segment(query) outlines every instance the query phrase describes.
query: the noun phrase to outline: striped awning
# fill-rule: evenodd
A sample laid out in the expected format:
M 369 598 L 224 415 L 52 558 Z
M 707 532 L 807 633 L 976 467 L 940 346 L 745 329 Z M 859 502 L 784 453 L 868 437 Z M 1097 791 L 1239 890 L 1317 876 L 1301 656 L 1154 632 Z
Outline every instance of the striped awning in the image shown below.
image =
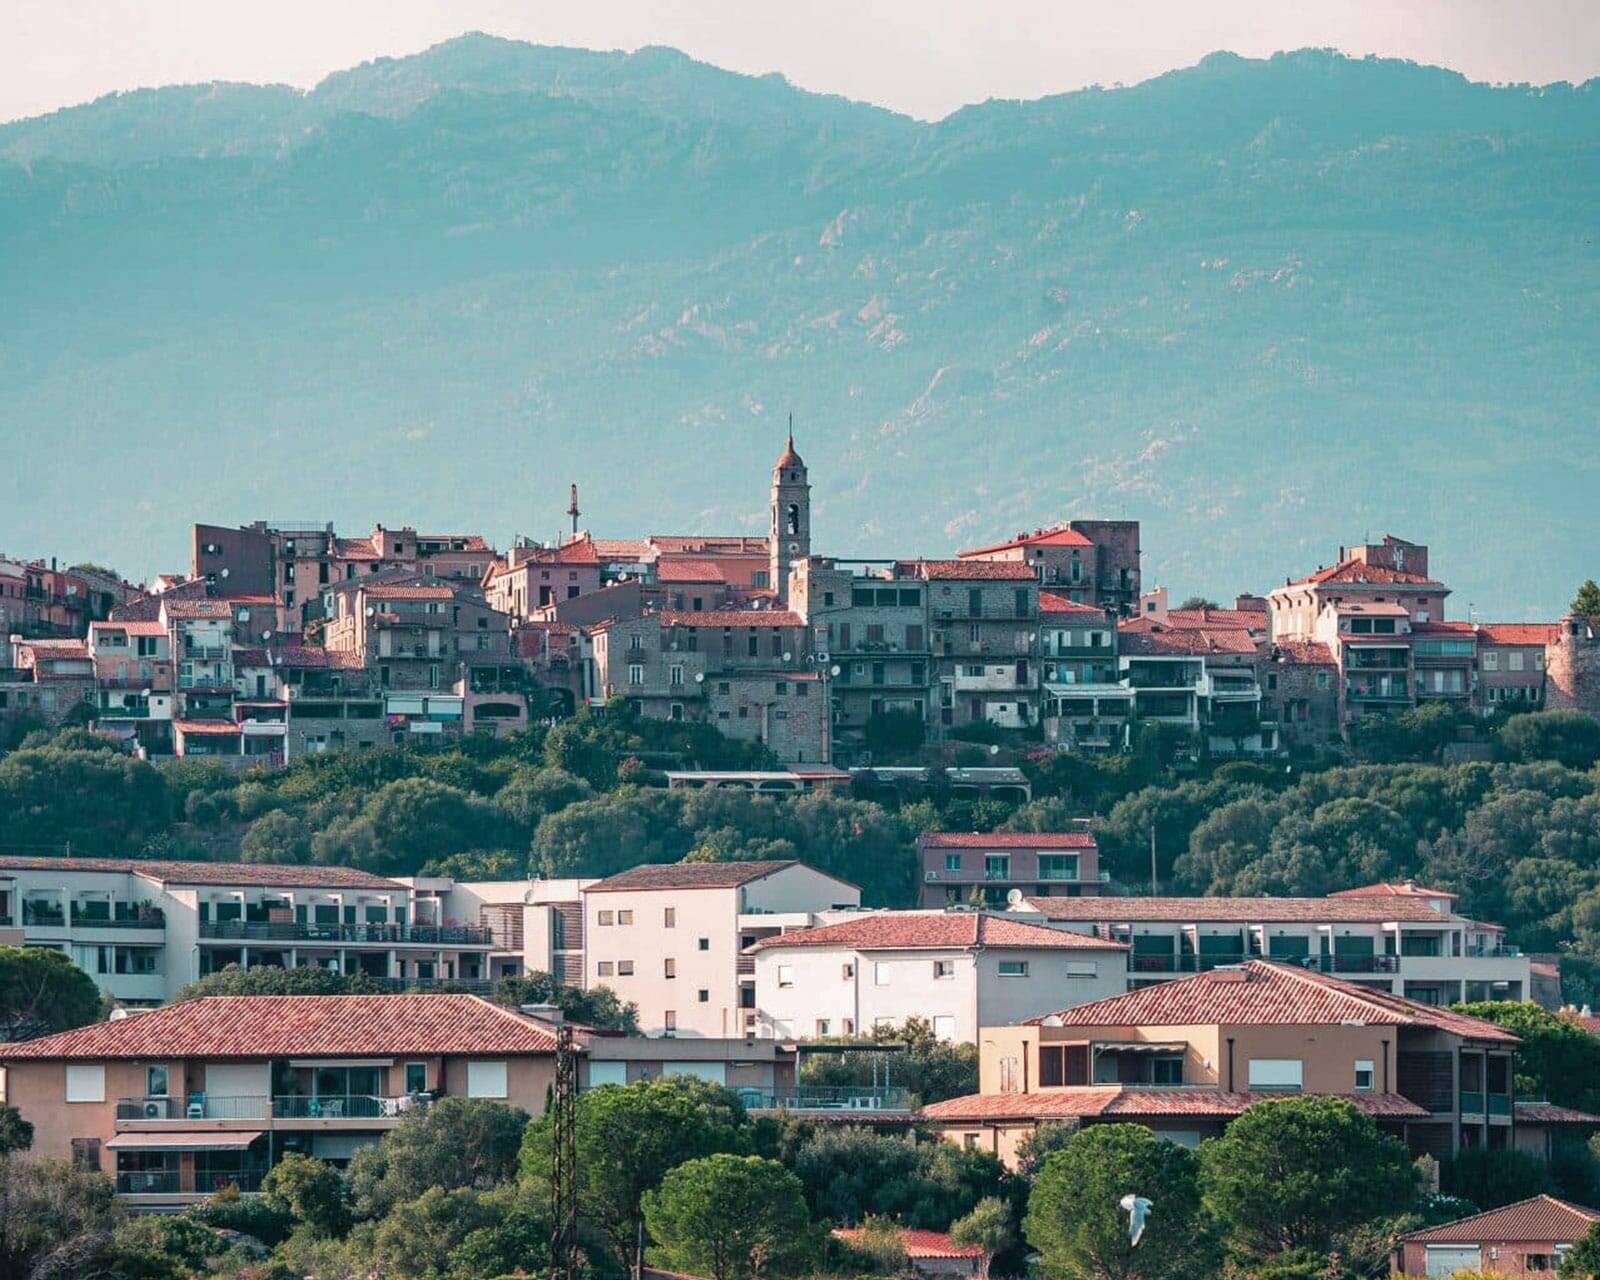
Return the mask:
M 205 1131 L 120 1133 L 105 1143 L 107 1149 L 121 1151 L 187 1151 L 242 1150 L 264 1135 L 262 1131 Z

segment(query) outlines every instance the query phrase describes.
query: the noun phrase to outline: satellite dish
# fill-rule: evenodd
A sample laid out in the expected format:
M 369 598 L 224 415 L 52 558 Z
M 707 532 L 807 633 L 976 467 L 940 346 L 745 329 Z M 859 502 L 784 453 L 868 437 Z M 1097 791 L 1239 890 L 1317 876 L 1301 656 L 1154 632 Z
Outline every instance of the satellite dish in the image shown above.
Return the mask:
M 837 664 L 835 664 L 830 667 L 830 672 L 831 676 L 836 677 L 841 674 L 841 667 Z
M 1008 907 L 1014 908 L 1020 906 L 1024 900 L 1024 895 L 1021 889 L 1014 887 L 1007 892 L 1006 899 Z
M 705 674 L 702 672 L 697 672 L 694 678 L 696 683 L 703 683 L 705 679 Z
M 221 578 L 227 578 L 230 574 L 230 568 L 224 567 L 219 571 Z
M 374 606 L 368 605 L 365 610 L 366 616 L 374 616 L 376 611 Z
M 272 633 L 271 629 L 263 629 L 260 633 L 260 639 L 264 642 L 270 640 Z
M 995 756 L 999 754 L 1000 748 L 998 744 L 991 744 L 989 748 L 989 753 L 991 756 Z
M 786 650 L 782 655 L 782 661 L 787 662 L 791 661 L 792 657 L 791 652 Z

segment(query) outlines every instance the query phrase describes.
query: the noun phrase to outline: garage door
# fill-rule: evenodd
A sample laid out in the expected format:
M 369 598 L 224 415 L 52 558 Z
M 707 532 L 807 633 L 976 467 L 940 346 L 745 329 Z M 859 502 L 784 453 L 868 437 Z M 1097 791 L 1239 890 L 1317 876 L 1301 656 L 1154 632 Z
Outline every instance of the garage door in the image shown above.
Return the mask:
M 1426 1277 L 1444 1279 L 1464 1270 L 1477 1270 L 1480 1266 L 1480 1247 L 1475 1245 L 1465 1246 L 1452 1245 L 1448 1246 L 1428 1246 L 1426 1250 Z

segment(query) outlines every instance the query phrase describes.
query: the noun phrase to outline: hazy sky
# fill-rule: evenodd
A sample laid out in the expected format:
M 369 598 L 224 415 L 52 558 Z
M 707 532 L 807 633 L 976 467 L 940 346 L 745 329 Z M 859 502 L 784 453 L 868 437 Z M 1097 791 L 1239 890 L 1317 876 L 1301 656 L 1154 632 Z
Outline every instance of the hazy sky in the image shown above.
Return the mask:
M 1032 97 L 1091 84 L 1137 81 L 1223 48 L 1254 56 L 1308 45 L 1437 63 L 1489 81 L 1580 81 L 1600 74 L 1600 0 L 1055 0 L 0 0 L 0 120 L 39 113 L 121 89 L 220 79 L 311 85 L 327 73 L 377 56 L 407 54 L 473 28 L 537 42 L 608 49 L 667 43 L 706 61 L 743 72 L 781 71 L 802 87 L 870 100 L 927 118 L 988 97 Z

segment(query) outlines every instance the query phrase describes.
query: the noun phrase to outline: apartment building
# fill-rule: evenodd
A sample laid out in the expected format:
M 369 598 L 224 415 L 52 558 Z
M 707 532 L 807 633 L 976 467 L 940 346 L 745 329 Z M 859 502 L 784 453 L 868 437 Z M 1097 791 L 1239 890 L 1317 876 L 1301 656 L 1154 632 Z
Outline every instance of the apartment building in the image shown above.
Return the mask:
M 519 624 L 562 602 L 595 592 L 601 587 L 602 563 L 594 541 L 585 533 L 553 547 L 522 540 L 511 547 L 504 559 L 492 565 L 482 579 L 487 603 Z
M 439 893 L 345 867 L 80 858 L 0 856 L 0 928 L 19 945 L 50 947 L 65 953 L 117 1002 L 134 1007 L 161 1004 L 189 982 L 230 965 L 292 967 L 313 965 L 411 988 L 443 983 L 489 986 L 492 957 L 501 947 L 478 914 L 462 920 L 444 913 Z
M 1059 592 L 1041 590 L 1039 598 L 1041 641 L 1041 711 L 1046 739 L 1070 749 L 1100 753 L 1128 746 L 1134 701 L 1130 685 L 1123 681 L 1119 667 L 1118 632 L 1113 612 L 1101 606 L 1077 603 Z
M 1014 1165 L 1018 1141 L 1046 1120 L 1144 1124 L 1189 1147 L 1219 1132 L 1248 1106 L 1288 1094 L 1323 1094 L 1347 1098 L 1417 1154 L 1443 1159 L 1469 1147 L 1544 1149 L 1554 1126 L 1600 1124 L 1600 1117 L 1519 1106 L 1515 1094 L 1516 1035 L 1492 1024 L 1296 966 L 1253 960 L 1000 1027 L 985 1027 L 980 1037 L 980 1093 L 925 1107 L 921 1117 L 946 1139 L 990 1151 Z
M 1124 991 L 1127 973 L 1127 944 L 1027 923 L 999 912 L 961 910 L 946 912 L 884 911 L 784 932 L 758 940 L 753 946 L 756 1025 L 758 1035 L 782 1039 L 860 1034 L 897 1028 L 913 1017 L 928 1021 L 939 1040 L 976 1043 L 980 1027 L 1012 1022 L 1057 1007 L 1064 998 L 1087 1001 Z
M 556 1032 L 551 1023 L 464 993 L 431 995 L 208 997 L 21 1043 L 0 1045 L 4 1100 L 35 1126 L 30 1158 L 56 1157 L 112 1174 L 119 1198 L 132 1210 L 173 1210 L 227 1187 L 256 1192 L 269 1168 L 293 1152 L 340 1164 L 439 1096 L 483 1098 L 542 1114 L 555 1073 Z
M 937 688 L 939 729 L 982 723 L 1010 729 L 1027 728 L 1037 722 L 1039 679 L 1039 586 L 1035 571 L 1021 561 L 956 560 L 897 561 L 895 574 L 920 579 L 925 584 L 932 640 L 932 676 Z
M 1029 897 L 1015 909 L 1024 917 L 1130 944 L 1129 985 L 1139 987 L 1258 958 L 1281 961 L 1437 1006 L 1467 1001 L 1531 998 L 1531 960 L 1508 943 L 1500 926 L 1469 920 L 1454 911 L 1454 894 L 1409 883 L 1369 886 L 1321 898 Z
M 1279 749 L 1277 725 L 1264 715 L 1265 700 L 1259 678 L 1260 645 L 1248 627 L 1156 621 L 1144 616 L 1119 624 L 1118 667 L 1132 694 L 1135 720 L 1180 724 L 1205 740 L 1206 748 L 1212 755 L 1269 754 Z
M 1037 897 L 1096 895 L 1102 883 L 1097 840 L 1087 829 L 1051 833 L 1009 832 L 928 832 L 917 838 L 921 908 L 934 908 L 977 903 L 1004 908 L 1015 895 Z
M 1135 521 L 1073 520 L 1023 533 L 1001 543 L 959 552 L 960 559 L 1025 564 L 1033 570 L 1042 586 L 1060 594 L 1073 603 L 1097 605 L 1119 616 L 1131 613 L 1141 591 L 1139 522 Z
M 648 864 L 590 884 L 581 892 L 585 987 L 605 986 L 638 1006 L 640 1028 L 645 1034 L 720 1038 L 745 1034 L 756 1027 L 755 958 L 746 951 L 761 939 L 787 929 L 811 927 L 819 912 L 860 907 L 860 888 L 797 861 Z
M 171 637 L 165 625 L 156 620 L 136 622 L 96 621 L 89 625 L 87 645 L 97 684 L 97 722 L 102 730 L 137 743 L 149 753 L 171 752 L 175 697 Z

